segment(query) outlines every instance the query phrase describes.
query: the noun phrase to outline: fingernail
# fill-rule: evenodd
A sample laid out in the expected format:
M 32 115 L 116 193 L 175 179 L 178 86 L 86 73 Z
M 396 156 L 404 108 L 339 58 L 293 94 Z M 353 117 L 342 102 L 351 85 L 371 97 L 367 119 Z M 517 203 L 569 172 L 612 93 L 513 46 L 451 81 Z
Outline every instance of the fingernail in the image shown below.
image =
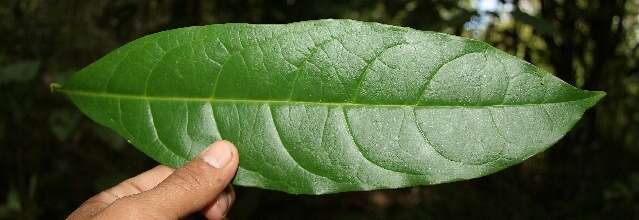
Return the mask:
M 231 147 L 229 142 L 225 141 L 217 141 L 212 144 L 203 152 L 201 157 L 205 162 L 213 167 L 220 169 L 226 166 L 230 162 L 232 155 Z

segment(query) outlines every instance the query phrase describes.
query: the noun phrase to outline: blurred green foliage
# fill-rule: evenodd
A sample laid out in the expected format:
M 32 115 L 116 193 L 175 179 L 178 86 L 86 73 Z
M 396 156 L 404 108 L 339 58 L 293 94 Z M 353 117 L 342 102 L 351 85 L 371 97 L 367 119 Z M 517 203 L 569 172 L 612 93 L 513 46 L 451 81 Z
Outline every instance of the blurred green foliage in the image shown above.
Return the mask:
M 347 18 L 392 24 L 477 38 L 553 72 L 565 81 L 585 89 L 606 91 L 609 95 L 583 118 L 568 135 L 548 151 L 504 171 L 480 179 L 434 186 L 381 191 L 344 193 L 325 196 L 296 196 L 249 188 L 238 188 L 238 199 L 230 215 L 238 219 L 289 219 L 312 218 L 347 219 L 412 219 L 419 218 L 442 219 L 639 219 L 639 76 L 639 2 L 635 0 L 474 0 L 457 1 L 438 0 L 278 1 L 254 0 L 243 1 L 151 0 L 147 1 L 117 0 L 78 1 L 74 0 L 2 0 L 0 5 L 0 97 L 3 102 L 0 108 L 0 218 L 12 219 L 63 218 L 90 196 L 128 177 L 154 166 L 154 162 L 135 149 L 111 131 L 97 125 L 81 114 L 61 95 L 50 93 L 48 86 L 53 81 L 62 82 L 72 73 L 125 43 L 147 34 L 179 27 L 229 22 L 278 23 L 326 18 Z

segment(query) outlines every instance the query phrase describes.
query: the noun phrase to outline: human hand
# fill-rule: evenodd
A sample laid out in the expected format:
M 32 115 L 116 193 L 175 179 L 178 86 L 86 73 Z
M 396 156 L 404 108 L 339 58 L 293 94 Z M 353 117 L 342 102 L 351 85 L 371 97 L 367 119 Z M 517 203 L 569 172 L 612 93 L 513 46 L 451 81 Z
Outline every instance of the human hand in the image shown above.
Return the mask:
M 237 150 L 232 143 L 225 141 L 217 141 L 211 145 L 190 162 L 176 170 L 161 165 L 122 182 L 117 185 L 94 196 L 86 201 L 67 218 L 70 219 L 177 219 L 199 211 L 208 219 L 223 219 L 228 211 L 235 198 L 235 194 L 229 184 L 236 172 L 239 160 Z

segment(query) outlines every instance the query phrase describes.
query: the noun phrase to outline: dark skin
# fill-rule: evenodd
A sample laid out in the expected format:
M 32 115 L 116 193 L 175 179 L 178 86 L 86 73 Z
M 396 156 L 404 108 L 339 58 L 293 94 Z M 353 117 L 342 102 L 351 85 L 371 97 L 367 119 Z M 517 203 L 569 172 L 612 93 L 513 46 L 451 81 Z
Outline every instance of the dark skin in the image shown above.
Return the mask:
M 217 141 L 205 149 L 196 158 L 177 170 L 161 165 L 122 182 L 117 185 L 98 194 L 85 201 L 82 205 L 69 215 L 67 219 L 178 219 L 200 211 L 208 219 L 224 219 L 235 198 L 234 192 L 229 184 L 236 172 L 239 159 L 237 150 L 233 144 L 227 141 Z

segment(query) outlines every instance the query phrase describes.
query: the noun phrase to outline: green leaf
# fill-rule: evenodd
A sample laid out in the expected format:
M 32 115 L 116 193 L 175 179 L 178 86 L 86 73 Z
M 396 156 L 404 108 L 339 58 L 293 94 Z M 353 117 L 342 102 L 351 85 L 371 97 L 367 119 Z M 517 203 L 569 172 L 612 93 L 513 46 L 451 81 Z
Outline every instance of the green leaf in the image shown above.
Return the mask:
M 542 70 L 479 41 L 437 33 L 379 24 L 345 20 L 320 20 L 278 25 L 227 24 L 177 29 L 150 35 L 123 46 L 77 73 L 62 88 L 54 84 L 53 88 L 68 95 L 81 110 L 94 120 L 113 129 L 142 151 L 161 163 L 176 167 L 184 164 L 214 140 L 227 139 L 236 144 L 240 152 L 240 165 L 234 184 L 305 194 L 317 194 L 434 184 L 480 177 L 520 162 L 547 148 L 563 136 L 588 109 L 604 96 L 603 92 L 582 91 L 569 85 Z

